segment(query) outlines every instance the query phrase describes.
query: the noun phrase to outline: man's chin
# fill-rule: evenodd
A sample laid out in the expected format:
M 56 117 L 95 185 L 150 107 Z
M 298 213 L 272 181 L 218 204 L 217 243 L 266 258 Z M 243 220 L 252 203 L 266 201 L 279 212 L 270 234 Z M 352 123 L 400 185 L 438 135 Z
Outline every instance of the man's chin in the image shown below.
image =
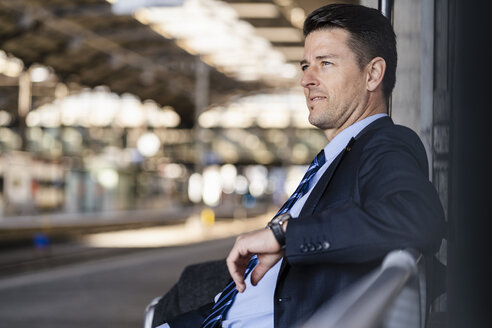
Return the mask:
M 331 128 L 326 124 L 327 123 L 320 120 L 321 119 L 316 119 L 316 117 L 312 117 L 311 114 L 308 118 L 309 123 L 315 127 L 320 129 L 322 130 L 326 130 Z

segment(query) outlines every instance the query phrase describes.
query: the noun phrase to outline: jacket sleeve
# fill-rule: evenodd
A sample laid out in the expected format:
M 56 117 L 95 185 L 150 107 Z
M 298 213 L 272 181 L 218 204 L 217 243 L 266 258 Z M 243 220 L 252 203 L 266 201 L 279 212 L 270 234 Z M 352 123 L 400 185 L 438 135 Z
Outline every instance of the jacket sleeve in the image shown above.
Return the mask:
M 442 238 L 444 215 L 436 190 L 428 180 L 426 155 L 418 137 L 414 136 L 414 143 L 402 138 L 382 135 L 372 139 L 364 145 L 356 172 L 356 177 L 351 196 L 333 203 L 322 198 L 314 213 L 290 220 L 286 231 L 286 259 L 292 265 L 318 263 L 360 263 L 380 259 L 391 250 L 411 247 L 425 253 L 437 250 Z M 342 161 L 339 170 L 344 170 Z

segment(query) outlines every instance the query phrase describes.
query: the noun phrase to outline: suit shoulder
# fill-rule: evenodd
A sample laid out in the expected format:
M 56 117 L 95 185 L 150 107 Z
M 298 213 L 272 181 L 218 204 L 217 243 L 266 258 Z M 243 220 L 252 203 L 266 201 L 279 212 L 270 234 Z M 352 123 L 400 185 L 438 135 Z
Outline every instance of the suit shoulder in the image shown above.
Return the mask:
M 391 124 L 368 131 L 360 137 L 360 146 L 364 157 L 385 156 L 383 155 L 389 152 L 395 152 L 414 159 L 423 172 L 427 172 L 427 165 L 428 165 L 426 152 L 423 143 L 417 134 L 410 128 L 400 125 Z
M 421 151 L 425 152 L 424 147 L 421 140 L 417 134 L 411 129 L 407 127 L 400 125 L 396 125 L 392 124 L 374 129 L 367 132 L 363 135 L 362 134 L 361 138 L 368 147 L 380 145 L 397 145 L 414 148 L 414 150 Z

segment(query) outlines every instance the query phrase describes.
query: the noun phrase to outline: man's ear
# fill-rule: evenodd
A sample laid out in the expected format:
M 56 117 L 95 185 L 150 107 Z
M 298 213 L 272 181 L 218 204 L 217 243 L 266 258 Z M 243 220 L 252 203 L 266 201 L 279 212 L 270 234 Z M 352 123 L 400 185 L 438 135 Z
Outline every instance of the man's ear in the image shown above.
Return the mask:
M 384 59 L 380 57 L 374 57 L 366 66 L 367 76 L 367 80 L 366 85 L 368 91 L 375 91 L 381 83 L 383 79 L 385 73 L 386 67 L 386 63 Z

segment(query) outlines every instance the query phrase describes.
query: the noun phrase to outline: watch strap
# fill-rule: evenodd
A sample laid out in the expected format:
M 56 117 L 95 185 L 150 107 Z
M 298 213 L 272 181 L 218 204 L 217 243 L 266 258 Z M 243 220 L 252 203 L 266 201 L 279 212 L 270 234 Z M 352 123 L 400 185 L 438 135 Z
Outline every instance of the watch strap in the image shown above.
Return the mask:
M 267 226 L 272 232 L 275 238 L 280 245 L 281 247 L 285 247 L 286 241 L 285 233 L 281 222 L 274 222 L 270 221 Z

